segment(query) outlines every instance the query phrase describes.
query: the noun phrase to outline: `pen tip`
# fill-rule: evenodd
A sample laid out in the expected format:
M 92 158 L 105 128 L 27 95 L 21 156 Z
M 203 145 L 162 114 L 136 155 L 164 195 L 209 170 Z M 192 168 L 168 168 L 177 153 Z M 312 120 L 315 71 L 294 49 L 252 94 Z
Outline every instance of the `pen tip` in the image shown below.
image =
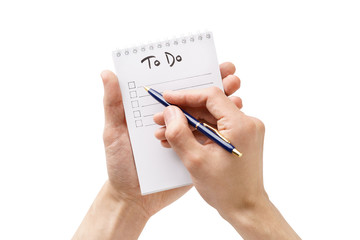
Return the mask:
M 242 156 L 242 152 L 241 154 L 237 149 L 234 148 L 232 151 L 232 153 L 240 158 Z
M 146 86 L 144 86 L 144 89 L 147 91 L 149 91 L 150 88 Z

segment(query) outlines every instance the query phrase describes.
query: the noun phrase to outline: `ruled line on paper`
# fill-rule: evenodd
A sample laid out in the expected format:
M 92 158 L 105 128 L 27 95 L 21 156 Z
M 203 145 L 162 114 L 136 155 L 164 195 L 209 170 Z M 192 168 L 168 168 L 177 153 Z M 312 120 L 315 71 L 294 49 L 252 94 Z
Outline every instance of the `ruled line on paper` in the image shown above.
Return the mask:
M 206 83 L 195 85 L 190 86 L 186 87 L 179 88 L 175 89 L 173 89 L 174 91 L 179 90 L 187 89 L 195 87 L 202 86 L 206 85 L 213 84 L 213 82 L 210 82 Z
M 147 104 L 140 106 L 142 107 L 146 107 L 154 105 L 157 105 L 161 103 L 157 102 L 155 103 Z
M 205 74 L 201 74 L 187 77 L 181 78 L 170 80 L 159 82 L 151 84 L 146 85 L 148 86 L 151 86 L 158 85 L 171 82 L 184 80 L 192 78 L 204 76 L 213 74 L 211 73 L 203 73 Z M 136 88 L 143 88 L 143 86 L 139 86 Z
M 153 123 L 144 125 L 146 127 L 150 126 L 157 125 L 156 123 Z
M 209 82 L 205 83 L 194 85 L 184 87 L 175 89 L 171 89 L 174 91 L 179 90 L 192 88 L 202 86 L 213 84 L 213 82 Z M 150 96 L 149 94 L 144 94 L 146 95 L 140 95 L 139 98 L 147 97 L 151 97 Z M 160 92 L 161 94 L 164 92 Z

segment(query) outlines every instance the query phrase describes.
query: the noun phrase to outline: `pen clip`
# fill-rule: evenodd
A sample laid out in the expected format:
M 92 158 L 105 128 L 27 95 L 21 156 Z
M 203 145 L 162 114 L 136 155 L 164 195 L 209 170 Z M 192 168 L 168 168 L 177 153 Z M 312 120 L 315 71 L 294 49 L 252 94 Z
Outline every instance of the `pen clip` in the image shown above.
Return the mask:
M 215 133 L 223 140 L 228 143 L 230 143 L 230 141 L 223 136 L 218 130 L 209 125 L 205 123 L 202 123 L 202 125 L 203 125 L 214 132 Z

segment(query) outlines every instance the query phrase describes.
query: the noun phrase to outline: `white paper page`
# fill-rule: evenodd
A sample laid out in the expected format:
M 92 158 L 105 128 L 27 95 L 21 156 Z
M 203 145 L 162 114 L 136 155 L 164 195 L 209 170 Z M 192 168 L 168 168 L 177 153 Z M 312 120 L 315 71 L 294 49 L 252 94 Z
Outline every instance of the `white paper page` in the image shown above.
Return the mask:
M 113 58 L 121 89 L 126 118 L 138 176 L 142 195 L 191 184 L 191 179 L 188 172 L 173 150 L 164 148 L 154 136 L 154 131 L 160 127 L 153 122 L 153 115 L 164 110 L 164 106 L 157 102 L 144 90 L 143 86 L 148 86 L 160 92 L 167 90 L 175 90 L 195 88 L 206 88 L 212 86 L 216 86 L 223 89 L 212 33 L 204 33 L 129 49 L 114 51 Z

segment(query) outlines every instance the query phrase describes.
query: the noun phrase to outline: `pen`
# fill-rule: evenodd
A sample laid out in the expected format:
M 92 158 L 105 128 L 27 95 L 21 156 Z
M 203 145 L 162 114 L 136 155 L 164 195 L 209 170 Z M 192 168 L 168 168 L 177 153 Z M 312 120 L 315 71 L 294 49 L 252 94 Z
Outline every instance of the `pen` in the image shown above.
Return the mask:
M 230 142 L 230 141 L 220 134 L 220 132 L 216 129 L 205 123 L 202 123 L 193 117 L 188 113 L 180 108 L 184 114 L 187 119 L 189 124 L 194 127 L 203 134 L 210 139 L 216 143 L 227 151 L 239 157 L 243 156 L 242 155 Z M 171 105 L 173 105 L 169 103 L 163 98 L 162 94 L 151 88 L 144 86 L 145 89 L 153 98 L 166 107 Z

